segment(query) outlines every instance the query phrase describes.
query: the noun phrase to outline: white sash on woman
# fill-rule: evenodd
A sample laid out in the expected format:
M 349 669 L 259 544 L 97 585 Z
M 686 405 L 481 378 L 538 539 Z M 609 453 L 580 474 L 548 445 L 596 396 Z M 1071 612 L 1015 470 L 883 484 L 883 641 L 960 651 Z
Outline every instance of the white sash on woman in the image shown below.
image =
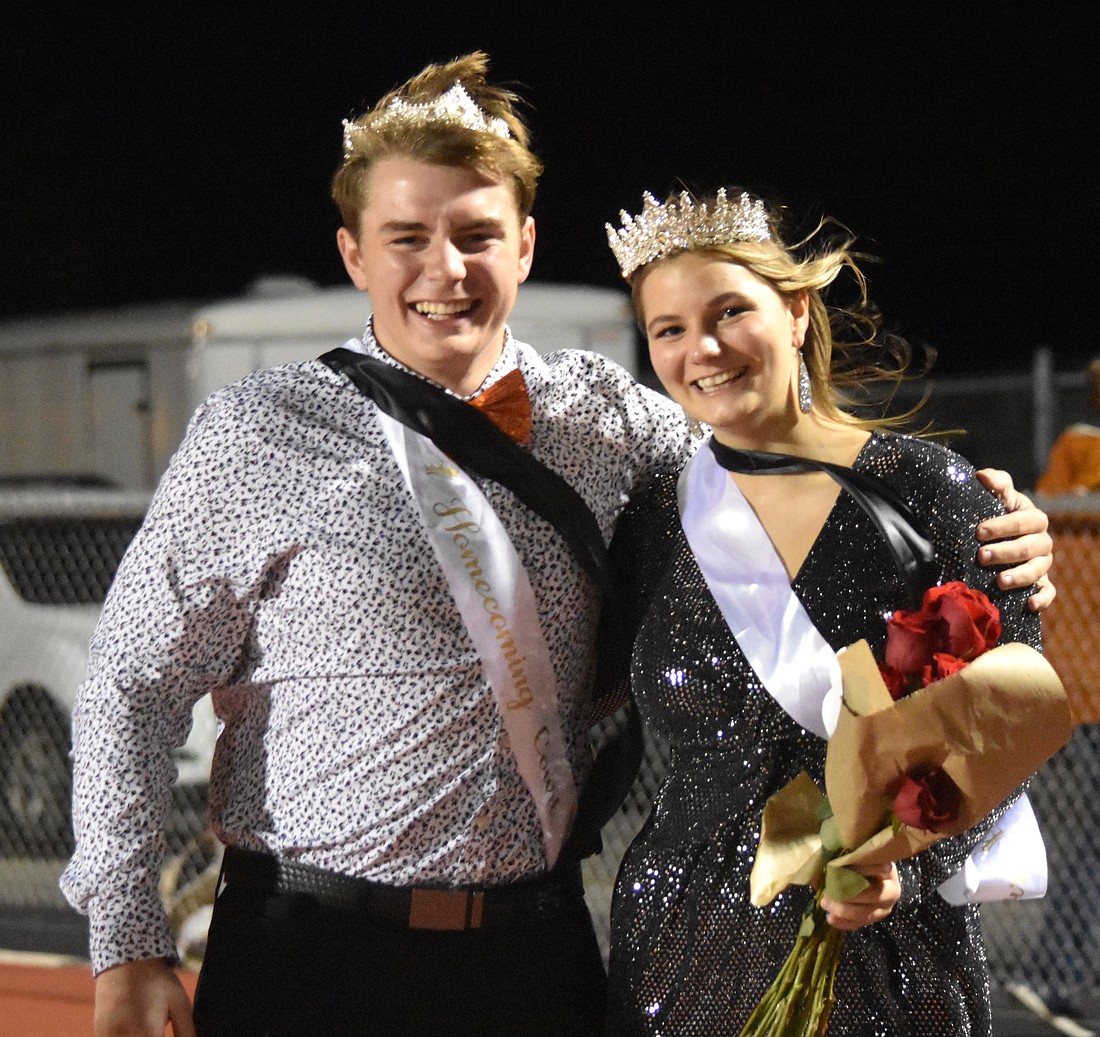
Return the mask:
M 719 466 L 710 449 L 704 447 L 695 453 L 681 474 L 678 486 L 679 509 L 685 536 L 707 584 L 733 636 L 768 692 L 799 725 L 826 739 L 838 716 L 842 690 L 840 669 L 834 651 L 820 634 L 792 589 L 786 569 L 762 525 L 732 478 Z
M 558 712 L 558 688 L 529 578 L 498 516 L 475 483 L 429 440 L 380 411 L 377 415 L 425 525 L 429 539 L 478 654 L 502 715 L 505 730 L 520 773 L 535 802 L 541 824 L 548 863 L 554 865 L 576 811 L 577 798 L 572 769 L 567 758 Z
M 791 587 L 786 569 L 761 523 L 732 478 L 704 445 L 683 470 L 678 485 L 678 502 L 684 534 L 705 580 L 733 636 L 767 691 L 799 725 L 826 739 L 835 728 L 842 695 L 841 677 L 836 655 L 818 631 Z M 939 887 L 941 895 L 953 904 L 1043 897 L 1048 883 L 1045 847 L 1028 798 L 1023 794 L 958 871 Z

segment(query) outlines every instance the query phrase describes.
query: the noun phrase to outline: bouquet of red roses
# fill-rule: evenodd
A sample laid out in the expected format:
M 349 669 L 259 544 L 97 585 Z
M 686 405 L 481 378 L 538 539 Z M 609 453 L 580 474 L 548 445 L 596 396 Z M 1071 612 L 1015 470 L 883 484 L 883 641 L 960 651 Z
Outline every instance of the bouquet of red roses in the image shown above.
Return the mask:
M 844 696 L 837 724 L 826 749 L 826 796 L 805 772 L 767 801 L 751 884 L 751 901 L 762 907 L 791 884 L 808 884 L 816 890 L 790 955 L 743 1030 L 742 1037 L 807 1037 L 824 1034 L 835 999 L 833 986 L 844 934 L 828 925 L 818 904 L 824 892 L 837 899 L 850 899 L 868 884 L 850 865 L 892 863 L 915 855 L 940 839 L 963 832 L 985 817 L 1068 741 L 1072 728 L 1068 703 L 1058 677 L 1038 652 L 1022 644 L 995 645 L 1002 631 L 998 612 L 985 595 L 956 581 L 927 591 L 920 611 L 897 611 L 889 620 L 885 658 L 881 668 L 864 640 L 839 653 Z

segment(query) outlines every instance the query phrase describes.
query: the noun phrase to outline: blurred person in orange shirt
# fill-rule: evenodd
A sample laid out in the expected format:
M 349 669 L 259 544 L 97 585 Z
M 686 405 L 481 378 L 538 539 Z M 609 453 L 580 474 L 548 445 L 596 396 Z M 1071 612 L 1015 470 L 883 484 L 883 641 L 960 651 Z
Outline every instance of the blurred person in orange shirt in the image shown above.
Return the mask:
M 1056 441 L 1049 454 L 1046 469 L 1037 482 L 1036 491 L 1046 494 L 1083 494 L 1100 491 L 1100 426 L 1086 423 L 1077 423 L 1064 430 Z M 1100 414 L 1100 356 L 1088 365 L 1090 411 Z

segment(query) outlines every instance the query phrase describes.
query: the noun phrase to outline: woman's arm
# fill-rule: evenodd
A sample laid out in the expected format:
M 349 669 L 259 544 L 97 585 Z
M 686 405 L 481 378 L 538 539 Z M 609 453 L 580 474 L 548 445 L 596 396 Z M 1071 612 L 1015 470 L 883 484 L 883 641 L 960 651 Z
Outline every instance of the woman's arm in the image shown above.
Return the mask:
M 1002 628 L 999 644 L 1019 642 L 1041 649 L 1041 627 L 1029 583 L 1016 583 L 1014 570 L 995 574 L 990 567 L 1006 563 L 1005 555 L 1015 542 L 998 544 L 992 558 L 981 557 L 987 548 L 974 551 L 974 528 L 1004 535 L 1034 527 L 1037 517 L 1045 529 L 1046 516 L 1014 489 L 1007 473 L 985 472 L 986 478 L 967 478 L 974 471 L 962 457 L 926 441 L 913 449 L 931 451 L 942 458 L 942 463 L 917 465 L 919 486 L 911 487 L 910 501 L 926 522 L 940 565 L 939 582 L 959 580 L 987 595 L 1000 612 Z M 902 904 L 933 895 L 941 883 L 958 869 L 1024 789 L 1022 787 L 1011 794 L 1003 803 L 967 832 L 939 842 L 912 859 L 899 863 Z M 998 503 L 987 491 L 990 475 L 1001 491 L 998 495 L 1006 513 L 997 517 Z M 949 479 L 936 474 L 948 469 L 954 474 Z M 1042 547 L 1042 538 L 1031 543 Z M 1037 535 L 1050 542 L 1045 532 Z M 1014 505 L 1020 510 L 1008 511 Z

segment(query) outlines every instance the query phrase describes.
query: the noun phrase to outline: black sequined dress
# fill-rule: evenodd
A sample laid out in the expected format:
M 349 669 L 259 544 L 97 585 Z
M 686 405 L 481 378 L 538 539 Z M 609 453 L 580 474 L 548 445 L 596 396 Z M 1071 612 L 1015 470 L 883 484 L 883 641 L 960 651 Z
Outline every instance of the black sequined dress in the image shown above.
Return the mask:
M 749 904 L 749 880 L 765 800 L 805 768 L 823 788 L 824 741 L 799 727 L 764 690 L 726 626 L 683 536 L 676 506 L 676 479 L 670 476 L 659 483 L 647 503 L 625 516 L 615 550 L 633 559 L 642 616 L 633 662 L 632 685 L 646 722 L 670 743 L 672 761 L 648 822 L 626 855 L 618 880 L 612 913 L 610 1032 L 681 1037 L 737 1035 L 790 950 L 810 891 L 792 887 L 764 909 Z M 977 907 L 953 908 L 936 893 L 937 886 L 959 867 L 990 821 L 899 865 L 903 896 L 888 920 L 846 935 L 829 1035 L 963 1037 L 990 1034 L 989 985 Z M 1039 621 L 1026 607 L 1027 591 L 999 592 L 992 573 L 976 565 L 975 525 L 998 509 L 964 460 L 934 443 L 878 432 L 866 444 L 854 466 L 884 479 L 910 504 L 936 548 L 941 582 L 958 578 L 987 593 L 1002 608 L 1003 640 L 1039 645 Z M 904 603 L 904 592 L 891 557 L 865 514 L 843 491 L 793 585 L 798 596 L 826 640 L 836 650 L 865 636 L 877 651 L 885 637 L 884 616 Z

